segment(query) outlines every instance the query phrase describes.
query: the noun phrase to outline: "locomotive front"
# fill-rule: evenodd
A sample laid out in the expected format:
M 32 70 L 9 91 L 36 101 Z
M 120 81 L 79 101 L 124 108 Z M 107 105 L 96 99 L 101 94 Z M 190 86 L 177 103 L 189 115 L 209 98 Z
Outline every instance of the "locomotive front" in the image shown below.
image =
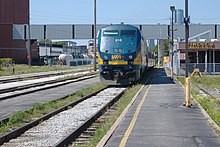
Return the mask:
M 127 85 L 132 83 L 136 81 L 140 78 L 141 68 L 141 60 L 142 62 L 141 53 L 141 35 L 139 30 L 135 27 L 134 26 L 121 24 L 122 25 L 113 25 L 103 28 L 99 31 L 98 40 L 98 49 L 99 53 L 98 56 L 98 60 L 100 76 L 101 81 L 103 81 L 111 85 L 114 84 L 123 85 Z

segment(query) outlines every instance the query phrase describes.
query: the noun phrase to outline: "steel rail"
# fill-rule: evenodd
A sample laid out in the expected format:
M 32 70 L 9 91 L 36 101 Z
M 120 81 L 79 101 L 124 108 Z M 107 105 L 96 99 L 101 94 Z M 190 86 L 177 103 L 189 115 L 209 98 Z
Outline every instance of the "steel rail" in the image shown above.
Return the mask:
M 53 80 L 42 82 L 30 84 L 20 86 L 16 87 L 6 88 L 4 89 L 0 89 L 0 94 L 2 94 L 15 91 L 21 90 L 29 88 L 43 86 L 48 84 L 52 84 L 56 83 L 63 82 L 70 80 L 78 79 L 81 77 L 79 76 L 75 76 L 77 77 L 68 78 L 68 77 L 64 79 L 59 79 Z M 63 85 L 62 83 L 61 85 L 57 85 L 59 86 Z M 2 100 L 1 97 L 0 100 Z M 70 81 L 69 83 L 71 83 Z M 68 85 L 68 82 L 67 83 Z
M 31 121 L 31 122 L 24 125 L 12 131 L 1 136 L 0 137 L 0 145 L 4 144 L 6 142 L 10 141 L 10 140 L 15 138 L 19 136 L 29 129 L 37 125 L 41 122 L 46 120 L 55 115 L 63 111 L 68 109 L 70 105 L 72 107 L 85 100 L 93 96 L 107 88 L 109 87 L 105 87 L 90 94 L 81 98 L 70 103 L 49 113 L 33 121 Z M 69 96 L 65 96 L 65 98 L 67 97 Z
M 8 83 L 13 82 L 22 81 L 30 79 L 35 79 L 43 77 L 48 77 L 60 75 L 65 75 L 65 74 L 78 72 L 89 71 L 89 69 L 81 69 L 79 70 L 63 71 L 55 73 L 44 72 L 40 73 L 32 73 L 35 74 L 39 74 L 37 75 L 30 75 L 26 74 L 20 75 L 14 75 L 19 77 L 8 77 L 6 76 L 4 80 L 1 76 L 0 79 L 0 83 Z M 54 72 L 56 72 L 55 70 Z
M 72 132 L 66 137 L 62 140 L 53 146 L 58 147 L 68 146 L 70 144 L 82 133 L 94 122 L 108 109 L 123 95 L 124 91 L 123 91 L 120 93 L 112 100 L 104 106 L 95 114 L 86 121 L 80 126 Z

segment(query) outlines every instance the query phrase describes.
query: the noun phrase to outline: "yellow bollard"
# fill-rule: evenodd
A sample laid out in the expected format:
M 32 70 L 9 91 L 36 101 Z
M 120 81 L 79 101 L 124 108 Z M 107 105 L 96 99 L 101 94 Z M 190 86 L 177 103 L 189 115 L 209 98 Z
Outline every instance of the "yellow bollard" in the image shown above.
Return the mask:
M 192 74 L 190 75 L 193 76 L 195 75 L 196 72 L 201 78 L 202 76 L 202 75 L 199 69 L 200 68 L 195 68 Z
M 189 77 L 185 79 L 185 106 L 187 107 L 191 107 L 190 100 L 190 77 Z

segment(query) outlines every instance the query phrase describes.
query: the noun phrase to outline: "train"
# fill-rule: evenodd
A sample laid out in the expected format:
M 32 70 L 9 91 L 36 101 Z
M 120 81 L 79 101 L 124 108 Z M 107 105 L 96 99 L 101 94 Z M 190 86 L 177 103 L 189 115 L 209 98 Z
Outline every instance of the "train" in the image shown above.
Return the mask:
M 146 42 L 143 36 L 141 31 L 136 27 L 131 25 L 125 24 L 115 24 L 104 27 L 99 30 L 97 38 L 98 40 L 98 60 L 99 76 L 101 81 L 106 83 L 109 85 L 130 85 L 138 81 L 143 73 L 148 67 L 148 51 Z

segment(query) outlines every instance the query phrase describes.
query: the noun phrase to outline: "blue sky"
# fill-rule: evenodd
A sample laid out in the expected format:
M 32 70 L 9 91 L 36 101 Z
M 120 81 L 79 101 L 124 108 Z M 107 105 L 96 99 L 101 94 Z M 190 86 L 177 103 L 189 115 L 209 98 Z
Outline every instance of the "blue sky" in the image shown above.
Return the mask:
M 104 24 L 117 23 L 124 22 L 128 24 L 155 24 L 159 23 L 164 24 L 169 24 L 169 17 L 171 16 L 171 12 L 169 7 L 172 5 L 179 9 L 184 9 L 185 0 L 97 0 L 97 24 Z M 93 0 L 34 0 L 30 0 L 31 12 L 31 24 L 93 24 Z M 220 0 L 189 0 L 189 14 L 191 18 L 191 22 L 193 23 L 212 24 L 216 24 L 220 23 Z

